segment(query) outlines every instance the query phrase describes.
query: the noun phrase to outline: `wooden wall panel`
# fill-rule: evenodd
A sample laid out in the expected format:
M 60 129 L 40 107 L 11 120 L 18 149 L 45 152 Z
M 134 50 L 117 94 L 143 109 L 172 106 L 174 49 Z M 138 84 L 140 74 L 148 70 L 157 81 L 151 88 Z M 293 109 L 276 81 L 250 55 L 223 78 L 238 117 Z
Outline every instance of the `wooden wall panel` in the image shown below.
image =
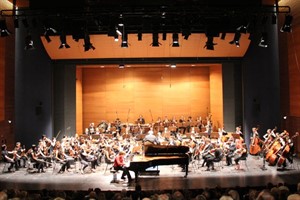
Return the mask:
M 289 0 L 282 0 L 279 5 L 286 6 L 291 6 L 291 15 L 293 16 L 292 27 L 292 33 L 281 33 L 281 37 L 287 37 L 287 52 L 288 66 L 285 62 L 284 68 L 288 67 L 289 71 L 289 78 L 284 80 L 289 82 L 289 92 L 290 96 L 285 98 L 289 98 L 289 102 L 290 106 L 289 111 L 291 116 L 300 117 L 300 100 L 299 102 L 300 96 L 300 54 L 300 17 L 299 13 L 300 9 L 300 5 L 297 1 Z
M 222 75 L 222 69 L 221 65 L 219 66 L 215 65 L 210 67 L 210 90 L 211 104 L 210 111 L 212 115 L 213 127 L 214 131 L 216 131 L 218 127 L 223 127 L 223 94 Z
M 5 63 L 5 59 L 0 59 L 0 121 L 4 120 L 5 116 L 5 111 L 4 113 L 5 107 L 4 108 L 5 102 L 5 95 L 4 97 L 5 89 L 5 83 L 4 85 L 5 79 L 5 72 L 4 67 Z M 2 45 L 0 45 L 0 55 L 4 55 L 5 45 L 2 44 L 6 41 L 1 38 L 0 39 Z
M 87 127 L 93 121 L 96 125 L 102 120 L 114 121 L 118 116 L 122 122 L 135 122 L 139 115 L 143 115 L 147 123 L 160 117 L 168 116 L 170 119 L 173 115 L 177 118 L 183 115 L 187 118 L 190 115 L 195 118 L 199 116 L 205 117 L 210 106 L 210 67 L 189 68 L 191 67 L 173 69 L 167 68 L 159 68 L 150 66 L 147 68 L 127 68 L 123 69 L 111 68 L 82 68 L 83 92 L 82 96 L 83 100 L 83 127 Z M 224 109 L 219 106 L 218 109 Z M 221 77 L 221 70 L 219 72 Z M 220 110 L 218 113 L 222 113 Z
M 82 121 L 83 123 L 82 108 L 82 70 L 81 68 L 77 68 L 76 71 L 76 131 L 78 134 L 83 133 L 83 126 Z

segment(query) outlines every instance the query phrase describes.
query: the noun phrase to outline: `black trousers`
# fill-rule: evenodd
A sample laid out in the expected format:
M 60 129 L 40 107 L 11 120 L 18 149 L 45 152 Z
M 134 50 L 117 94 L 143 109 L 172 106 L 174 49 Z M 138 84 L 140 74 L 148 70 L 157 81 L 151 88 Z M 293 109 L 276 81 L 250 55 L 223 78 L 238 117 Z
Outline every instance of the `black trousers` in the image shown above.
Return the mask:
M 117 170 L 122 170 L 123 172 L 121 177 L 124 178 L 126 175 L 128 179 L 128 181 L 130 181 L 132 180 L 132 178 L 129 171 L 127 167 L 123 166 L 125 167 L 118 166 L 114 166 L 114 169 Z

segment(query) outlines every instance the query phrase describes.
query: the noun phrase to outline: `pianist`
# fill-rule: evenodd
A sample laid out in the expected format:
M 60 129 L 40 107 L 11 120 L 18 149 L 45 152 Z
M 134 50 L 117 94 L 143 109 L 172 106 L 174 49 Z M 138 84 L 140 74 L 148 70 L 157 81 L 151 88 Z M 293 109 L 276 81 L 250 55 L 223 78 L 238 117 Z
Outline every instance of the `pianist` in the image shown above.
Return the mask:
M 117 156 L 116 156 L 114 160 L 114 164 L 113 166 L 115 170 L 122 170 L 123 172 L 121 178 L 121 179 L 125 180 L 125 176 L 127 176 L 128 182 L 128 183 L 132 182 L 132 178 L 130 174 L 129 170 L 125 163 L 125 159 L 124 157 L 125 153 L 124 151 L 120 151 Z

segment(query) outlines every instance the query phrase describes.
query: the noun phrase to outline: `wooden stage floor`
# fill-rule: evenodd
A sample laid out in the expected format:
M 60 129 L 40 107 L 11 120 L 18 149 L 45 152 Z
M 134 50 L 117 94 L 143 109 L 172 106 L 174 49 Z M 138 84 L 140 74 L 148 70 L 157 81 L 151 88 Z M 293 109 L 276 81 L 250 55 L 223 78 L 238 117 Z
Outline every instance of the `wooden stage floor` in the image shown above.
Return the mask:
M 191 189 L 212 188 L 219 186 L 223 188 L 227 188 L 239 186 L 241 187 L 254 186 L 265 186 L 269 183 L 277 184 L 280 183 L 297 184 L 300 180 L 300 159 L 295 157 L 293 165 L 289 164 L 285 170 L 280 170 L 273 166 L 266 165 L 266 170 L 262 170 L 263 160 L 259 157 L 249 155 L 246 162 L 242 161 L 240 170 L 236 170 L 234 166 L 223 166 L 219 164 L 215 164 L 216 171 L 205 171 L 207 167 L 202 167 L 198 162 L 190 163 L 188 177 L 184 178 L 184 173 L 178 165 L 171 165 L 159 166 L 160 174 L 157 176 L 140 176 L 138 182 L 142 187 L 143 190 L 164 190 Z M 54 190 L 87 190 L 90 188 L 99 188 L 103 191 L 120 191 L 124 189 L 129 190 L 134 190 L 134 184 L 128 185 L 124 182 L 115 183 L 111 183 L 113 176 L 108 169 L 105 173 L 106 164 L 102 163 L 99 167 L 98 165 L 95 174 L 88 169 L 84 174 L 79 173 L 78 166 L 73 168 L 71 172 L 66 172 L 62 174 L 58 174 L 53 168 L 47 168 L 45 173 L 30 173 L 24 168 L 12 173 L 3 172 L 4 165 L 2 162 L 0 166 L 1 171 L 0 178 L 0 189 L 10 189 L 14 188 L 24 190 L 39 190 L 43 189 Z M 120 178 L 121 172 L 116 175 Z M 133 178 L 135 173 L 131 172 Z

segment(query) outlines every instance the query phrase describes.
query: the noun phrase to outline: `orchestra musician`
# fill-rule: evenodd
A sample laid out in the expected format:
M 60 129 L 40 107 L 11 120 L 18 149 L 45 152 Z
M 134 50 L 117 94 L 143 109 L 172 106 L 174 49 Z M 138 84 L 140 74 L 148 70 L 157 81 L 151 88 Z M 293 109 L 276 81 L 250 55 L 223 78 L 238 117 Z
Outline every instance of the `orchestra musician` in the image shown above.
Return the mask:
M 242 158 L 243 159 L 247 157 L 247 149 L 245 143 L 243 143 L 243 141 L 239 139 L 236 139 L 236 149 L 234 153 L 234 160 L 236 167 L 234 168 L 238 170 L 240 169 L 240 165 L 239 162 Z
M 214 148 L 209 151 L 209 154 L 206 159 L 206 164 L 207 168 L 206 171 L 210 171 L 210 166 L 213 171 L 214 169 L 214 162 L 220 162 L 223 156 L 223 152 L 221 148 L 220 149 L 220 144 L 216 143 Z
M 236 129 L 235 132 L 236 134 L 240 135 L 241 138 L 244 138 L 244 136 L 241 130 L 241 126 L 238 126 L 234 129 Z
M 39 148 L 35 145 L 33 143 L 32 148 L 32 152 L 31 150 L 30 154 L 31 152 L 30 157 L 32 160 L 32 161 L 36 163 L 36 167 L 38 171 L 37 171 L 38 173 L 43 172 L 43 173 L 45 172 L 44 169 L 46 161 L 44 160 L 43 159 L 44 156 L 40 148 Z
M 137 123 L 140 124 L 145 124 L 145 120 L 143 116 L 141 114 L 137 120 Z
M 16 144 L 14 150 L 16 153 L 17 164 L 18 168 L 23 167 L 23 169 L 26 165 L 27 157 L 25 153 L 26 149 L 23 147 L 22 149 L 21 142 L 16 142 Z
M 150 144 L 155 144 L 155 145 L 159 144 L 159 140 L 158 139 L 154 134 L 152 127 L 148 132 L 146 136 L 144 137 L 143 141 L 145 145 Z
M 210 139 L 209 138 L 205 138 L 205 142 L 204 140 L 205 143 L 203 149 L 200 153 L 200 156 L 201 154 L 203 161 L 202 166 L 203 168 L 206 163 L 208 158 L 209 159 L 211 156 L 210 152 L 213 148 L 213 144 L 212 144 Z
M 64 151 L 64 149 L 60 142 L 58 141 L 55 146 L 55 150 L 54 148 L 53 153 L 55 156 L 55 160 L 61 164 L 61 167 L 58 173 L 62 173 L 66 171 L 65 170 L 69 171 L 70 167 L 70 159 L 67 159 L 67 157 Z
M 92 123 L 90 123 L 88 130 L 89 130 L 89 134 L 94 134 L 95 132 L 95 126 L 93 121 Z
M 226 158 L 226 162 L 227 166 L 228 166 L 232 165 L 232 158 L 234 157 L 236 148 L 236 144 L 233 138 L 230 138 L 224 145 L 224 153 Z
M 15 167 L 15 170 L 19 170 L 18 169 L 17 161 L 15 157 L 16 152 L 10 151 L 7 150 L 7 148 L 6 144 L 3 144 L 1 149 L 1 153 L 2 157 L 4 160 L 4 162 L 10 163 L 10 166 L 8 168 L 8 172 L 11 172 L 12 168 Z
M 125 180 L 125 176 L 127 176 L 128 180 L 128 183 L 132 182 L 132 180 L 133 180 L 131 176 L 128 168 L 125 163 L 125 159 L 124 157 L 126 153 L 124 151 L 120 151 L 116 157 L 115 156 L 114 162 L 114 166 L 113 164 L 114 169 L 118 171 L 118 170 L 122 170 L 123 171 L 122 174 L 121 179 Z

